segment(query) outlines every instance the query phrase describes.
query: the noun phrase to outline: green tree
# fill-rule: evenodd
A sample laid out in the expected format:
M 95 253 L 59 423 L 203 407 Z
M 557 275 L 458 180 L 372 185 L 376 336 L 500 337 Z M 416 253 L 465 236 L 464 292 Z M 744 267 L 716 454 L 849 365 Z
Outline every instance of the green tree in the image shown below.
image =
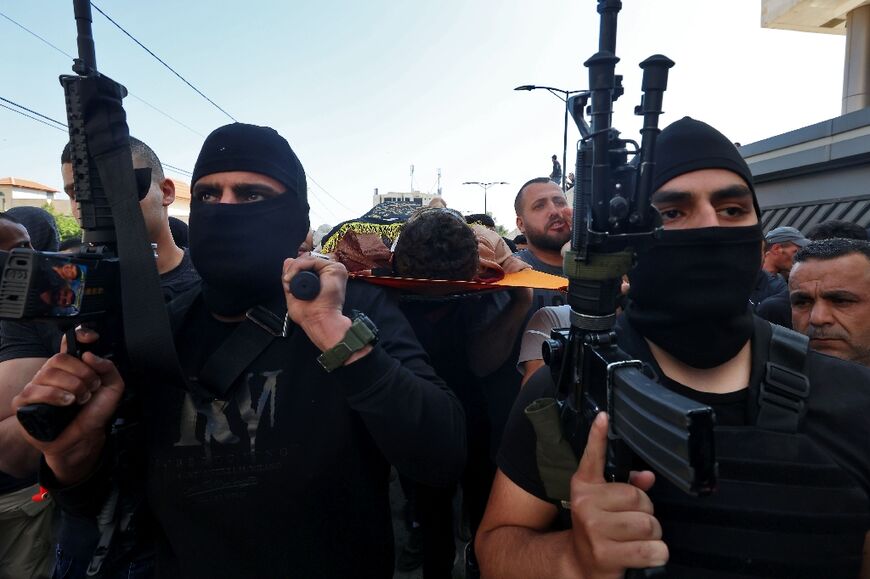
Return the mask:
M 58 230 L 61 241 L 62 240 L 72 237 L 81 237 L 81 229 L 78 223 L 74 217 L 60 213 L 49 203 L 45 203 L 42 208 L 52 215 L 54 217 Z

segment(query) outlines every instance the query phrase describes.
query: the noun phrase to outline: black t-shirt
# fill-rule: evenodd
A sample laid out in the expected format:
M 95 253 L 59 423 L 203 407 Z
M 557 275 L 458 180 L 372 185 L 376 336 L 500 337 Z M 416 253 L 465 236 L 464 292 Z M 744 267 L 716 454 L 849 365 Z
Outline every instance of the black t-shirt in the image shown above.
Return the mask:
M 294 324 L 287 338 L 276 338 L 246 369 L 223 399 L 200 396 L 159 383 L 138 389 L 144 404 L 148 462 L 147 485 L 148 503 L 159 524 L 157 562 L 162 577 L 258 577 L 391 578 L 393 571 L 392 532 L 388 493 L 390 464 L 414 481 L 442 487 L 457 481 L 464 465 L 464 417 L 458 401 L 434 372 L 406 320 L 389 294 L 365 283 L 349 281 L 344 312 L 362 311 L 380 328 L 380 341 L 367 356 L 327 374 L 315 360 L 320 352 Z M 215 347 L 234 327 L 211 318 L 201 301 L 182 299 L 169 304 L 174 319 L 184 318 L 176 339 L 182 364 L 189 374 L 206 361 Z M 84 505 L 88 488 L 54 489 L 57 501 L 68 509 Z M 91 507 L 99 503 L 99 496 L 90 496 Z M 174 309 L 187 302 L 187 312 Z
M 870 495 L 870 424 L 867 417 L 870 412 L 870 369 L 812 351 L 807 354 L 806 371 L 811 387 L 801 431 L 847 472 L 866 494 Z M 534 400 L 556 396 L 549 369 L 545 367 L 527 382 L 516 402 L 505 432 L 497 463 L 506 476 L 527 492 L 545 501 L 553 502 L 547 497 L 536 463 L 536 435 L 523 411 Z M 764 367 L 766 340 L 759 337 L 766 323 L 756 317 L 756 331 L 752 346 L 753 363 L 749 388 L 726 394 L 714 394 L 698 392 L 666 378 L 658 380 L 665 386 L 695 400 L 712 406 L 717 416 L 717 441 L 720 431 L 734 431 L 732 427 L 753 429 L 751 415 Z M 645 341 L 622 318 L 618 328 L 619 344 L 623 350 L 647 363 L 660 378 L 663 374 L 651 355 Z M 554 529 L 563 528 L 570 524 L 570 518 L 562 511 L 553 524 Z M 655 488 L 673 486 L 661 478 L 650 492 L 655 504 Z M 703 507 L 704 497 L 696 499 L 684 498 L 685 502 Z M 751 530 L 747 529 L 744 540 L 751 542 Z M 666 539 L 668 534 L 668 523 L 663 521 Z M 725 573 L 721 577 L 738 576 Z

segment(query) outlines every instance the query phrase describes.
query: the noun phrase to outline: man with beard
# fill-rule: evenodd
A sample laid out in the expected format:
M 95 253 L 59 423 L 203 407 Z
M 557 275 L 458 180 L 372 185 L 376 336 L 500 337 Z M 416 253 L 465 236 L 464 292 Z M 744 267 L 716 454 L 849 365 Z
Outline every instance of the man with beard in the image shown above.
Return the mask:
M 147 472 L 142 473 L 149 506 L 158 522 L 157 559 L 158 577 L 353 577 L 387 579 L 393 574 L 392 534 L 388 495 L 390 464 L 413 480 L 436 486 L 454 483 L 464 464 L 463 414 L 458 402 L 434 373 L 406 321 L 391 298 L 377 287 L 347 280 L 347 271 L 340 263 L 296 255 L 309 229 L 306 177 L 301 164 L 285 139 L 271 128 L 236 123 L 216 129 L 206 140 L 193 170 L 190 227 L 190 254 L 203 281 L 201 289 L 182 295 L 170 305 L 180 363 L 187 378 L 183 386 L 157 383 L 136 384 L 146 421 Z M 81 360 L 62 354 L 50 359 L 13 403 L 17 407 L 34 402 L 83 405 L 75 420 L 51 444 L 30 440 L 44 454 L 40 477 L 63 507 L 93 514 L 104 494 L 108 468 L 105 428 L 126 385 L 111 362 L 86 353 Z M 319 275 L 320 292 L 311 300 L 299 300 L 289 290 L 289 283 L 304 269 Z
M 809 336 L 812 349 L 870 367 L 870 242 L 852 239 L 832 238 L 812 242 L 796 254 L 789 282 L 792 318 L 794 329 Z
M 713 407 L 716 416 L 715 445 L 719 466 L 718 489 L 710 496 L 695 498 L 681 492 L 670 481 L 647 470 L 632 473 L 629 483 L 605 483 L 608 416 L 601 412 L 593 423 L 576 471 L 570 479 L 570 502 L 549 497 L 537 464 L 536 435 L 524 411 L 534 400 L 557 397 L 549 369 L 540 369 L 525 386 L 513 410 L 498 458 L 499 468 L 475 547 L 485 576 L 503 579 L 547 577 L 622 577 L 626 570 L 667 565 L 667 577 L 857 577 L 862 563 L 862 548 L 870 523 L 870 422 L 870 369 L 807 350 L 805 338 L 753 316 L 747 301 L 759 266 L 762 234 L 750 170 L 729 139 L 710 126 L 686 117 L 662 131 L 657 145 L 652 203 L 662 216 L 664 230 L 654 246 L 641 254 L 631 274 L 630 302 L 616 329 L 620 348 L 646 363 L 664 387 Z
M 540 177 L 526 182 L 520 189 L 515 199 L 516 222 L 518 229 L 525 235 L 528 247 L 515 255 L 530 264 L 534 269 L 555 275 L 562 275 L 562 265 L 561 248 L 571 238 L 572 210 L 569 206 L 565 194 L 557 184 L 548 178 Z

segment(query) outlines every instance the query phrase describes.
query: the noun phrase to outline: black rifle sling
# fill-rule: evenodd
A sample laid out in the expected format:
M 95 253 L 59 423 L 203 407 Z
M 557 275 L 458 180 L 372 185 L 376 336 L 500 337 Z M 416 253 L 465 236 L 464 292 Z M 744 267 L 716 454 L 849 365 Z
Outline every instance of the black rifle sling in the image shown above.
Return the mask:
M 160 285 L 156 262 L 148 238 L 138 199 L 137 186 L 129 147 L 116 149 L 94 157 L 111 209 L 114 222 L 120 267 L 121 302 L 126 349 L 133 369 L 153 382 L 178 383 L 183 377 L 171 333 L 168 314 Z
M 205 390 L 225 401 L 233 385 L 242 373 L 271 343 L 277 337 L 286 338 L 288 321 L 286 310 L 280 316 L 264 306 L 257 306 L 247 312 L 245 321 L 239 324 L 207 360 L 196 378 L 188 378 L 195 388 L 198 381 L 204 388 L 197 393 L 203 394 Z
M 809 394 L 810 387 L 809 380 L 803 372 L 805 364 L 809 341 L 805 335 L 787 329 L 775 324 L 770 324 L 772 332 L 769 347 L 769 356 L 764 368 L 758 399 L 759 407 L 756 425 L 763 429 L 795 434 L 805 413 L 805 401 Z

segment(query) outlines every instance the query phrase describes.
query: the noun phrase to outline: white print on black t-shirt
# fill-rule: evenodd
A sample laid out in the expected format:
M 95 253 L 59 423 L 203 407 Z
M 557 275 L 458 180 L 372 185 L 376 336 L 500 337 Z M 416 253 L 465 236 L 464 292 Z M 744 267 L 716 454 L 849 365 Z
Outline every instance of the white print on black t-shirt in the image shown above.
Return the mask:
M 233 433 L 226 414 L 234 404 L 237 408 L 240 416 L 245 425 L 250 443 L 250 452 L 252 456 L 256 453 L 256 431 L 268 405 L 269 409 L 268 416 L 270 428 L 274 428 L 276 423 L 275 400 L 277 389 L 277 377 L 283 370 L 276 370 L 257 373 L 250 373 L 245 376 L 244 384 L 237 386 L 234 397 L 228 401 L 219 400 L 195 402 L 189 393 L 185 393 L 180 420 L 180 437 L 174 446 L 204 446 L 206 457 L 211 459 L 211 441 L 224 445 L 238 443 L 241 433 Z M 202 441 L 197 436 L 197 423 L 200 415 L 206 422 Z M 254 405 L 252 395 L 255 385 L 261 391 Z

